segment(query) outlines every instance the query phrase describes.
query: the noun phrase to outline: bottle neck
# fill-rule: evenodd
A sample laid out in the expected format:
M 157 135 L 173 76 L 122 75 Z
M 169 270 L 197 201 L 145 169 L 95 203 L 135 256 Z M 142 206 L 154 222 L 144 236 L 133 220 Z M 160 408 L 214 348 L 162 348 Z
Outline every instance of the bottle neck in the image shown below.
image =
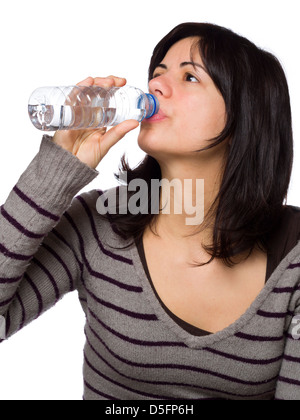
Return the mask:
M 145 117 L 146 119 L 150 118 L 158 112 L 159 108 L 159 103 L 157 99 L 154 95 L 147 93 L 146 92 L 147 102 L 147 112 Z

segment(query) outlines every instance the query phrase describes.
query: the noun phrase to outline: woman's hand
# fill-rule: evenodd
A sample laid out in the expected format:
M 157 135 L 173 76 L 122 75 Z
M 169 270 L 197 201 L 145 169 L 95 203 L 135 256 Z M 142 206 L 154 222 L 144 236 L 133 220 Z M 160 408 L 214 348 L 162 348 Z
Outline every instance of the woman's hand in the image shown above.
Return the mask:
M 128 132 L 138 127 L 139 122 L 135 120 L 127 120 L 108 130 L 106 128 L 78 130 L 65 130 L 57 131 L 53 138 L 54 142 L 70 152 L 83 162 L 91 167 L 95 169 L 111 147 L 124 137 Z M 116 87 L 123 87 L 126 83 L 126 79 L 113 76 L 111 76 L 104 78 L 94 78 L 90 77 L 76 84 L 82 86 L 97 86 L 105 88 Z

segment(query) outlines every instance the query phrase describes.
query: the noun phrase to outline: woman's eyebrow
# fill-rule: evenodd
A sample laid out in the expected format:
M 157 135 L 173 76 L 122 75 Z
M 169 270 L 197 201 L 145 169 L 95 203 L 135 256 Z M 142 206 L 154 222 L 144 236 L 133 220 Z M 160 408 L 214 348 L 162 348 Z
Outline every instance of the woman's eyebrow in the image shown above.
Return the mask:
M 207 73 L 207 71 L 204 66 L 198 63 L 196 63 L 192 61 L 185 61 L 187 62 L 182 62 L 180 65 L 181 68 L 188 65 L 192 65 L 194 67 L 199 67 L 204 71 Z M 157 65 L 156 68 L 162 68 L 167 70 L 167 65 L 161 63 Z
M 187 62 L 182 62 L 180 65 L 180 67 L 183 67 L 187 65 L 192 65 L 194 67 L 199 67 L 204 71 L 207 73 L 207 71 L 204 66 L 198 63 L 192 62 L 194 61 L 191 61 Z
M 154 68 L 160 68 L 167 69 L 167 66 L 163 64 L 159 64 Z

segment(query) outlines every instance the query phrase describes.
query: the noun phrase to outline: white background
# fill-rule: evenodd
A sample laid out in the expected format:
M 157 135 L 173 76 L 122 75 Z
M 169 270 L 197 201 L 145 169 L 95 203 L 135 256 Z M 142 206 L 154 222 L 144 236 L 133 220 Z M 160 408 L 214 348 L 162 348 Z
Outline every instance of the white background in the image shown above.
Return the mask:
M 300 206 L 300 197 L 298 193 L 300 162 L 299 138 L 300 122 L 298 117 L 300 109 L 299 96 L 300 91 L 299 54 L 300 26 L 296 0 L 279 1 L 275 0 L 188 0 L 152 0 L 147 2 L 134 0 L 50 0 L 11 0 L 0 3 L 1 77 L 0 125 L 1 129 L 0 148 L 0 203 L 4 202 L 8 194 L 39 148 L 41 133 L 32 126 L 27 116 L 27 102 L 32 91 L 38 86 L 75 84 L 88 76 L 106 76 L 112 74 L 127 78 L 128 84 L 147 90 L 147 72 L 150 58 L 154 47 L 161 38 L 179 23 L 190 21 L 209 22 L 225 26 L 245 36 L 260 46 L 274 53 L 280 60 L 285 70 L 289 82 L 294 123 L 295 159 L 292 181 L 287 203 Z M 80 400 L 82 396 L 82 369 L 84 336 L 83 332 L 84 318 L 75 293 L 67 296 L 53 308 L 26 328 L 0 346 L 0 400 L 32 399 L 37 400 Z M 143 157 L 136 144 L 138 129 L 122 140 L 103 160 L 99 168 L 100 176 L 84 189 L 105 188 L 115 185 L 113 174 L 117 170 L 121 154 L 127 150 L 130 163 L 138 163 Z

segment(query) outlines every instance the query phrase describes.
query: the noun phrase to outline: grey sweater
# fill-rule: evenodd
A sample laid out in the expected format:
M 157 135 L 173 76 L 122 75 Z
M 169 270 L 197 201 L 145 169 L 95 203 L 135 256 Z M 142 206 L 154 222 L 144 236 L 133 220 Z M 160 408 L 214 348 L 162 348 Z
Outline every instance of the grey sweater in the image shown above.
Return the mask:
M 98 174 L 69 153 L 53 143 L 48 136 L 44 136 L 39 152 L 22 176 L 0 211 L 0 321 L 5 319 L 7 338 L 38 317 L 67 293 L 76 290 L 86 317 L 84 359 L 84 399 L 128 400 L 141 399 L 181 400 L 222 399 L 300 399 L 300 244 L 296 245 L 281 262 L 251 306 L 237 321 L 218 333 L 196 337 L 180 327 L 161 306 L 148 280 L 135 244 L 124 248 L 130 242 L 121 238 L 108 222 L 99 217 L 95 206 L 101 192 L 96 190 L 73 197 Z

